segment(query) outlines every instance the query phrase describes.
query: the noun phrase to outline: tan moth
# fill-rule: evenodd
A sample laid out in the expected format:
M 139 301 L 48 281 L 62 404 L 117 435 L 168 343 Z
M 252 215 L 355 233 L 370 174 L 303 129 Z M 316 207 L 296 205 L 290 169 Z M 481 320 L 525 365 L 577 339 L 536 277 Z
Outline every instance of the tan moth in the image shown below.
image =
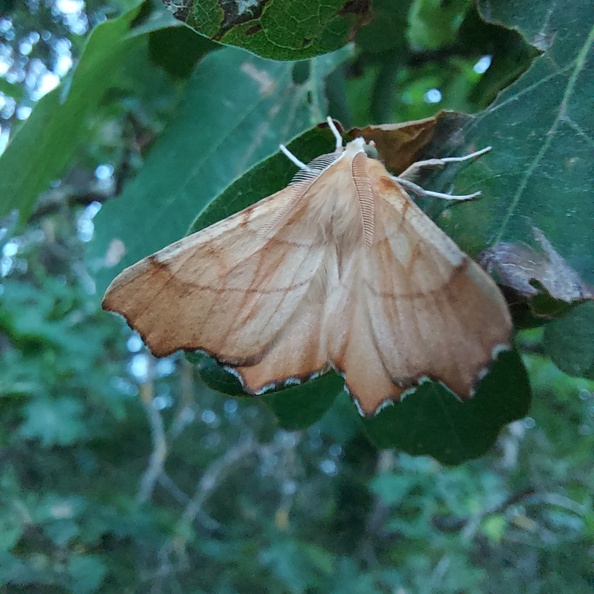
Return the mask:
M 345 385 L 363 415 L 371 415 L 425 378 L 437 379 L 461 398 L 471 397 L 476 383 L 499 349 L 508 347 L 512 327 L 508 306 L 494 281 L 472 260 L 411 200 L 406 191 L 449 199 L 468 199 L 479 195 L 455 196 L 425 191 L 410 180 L 420 167 L 464 160 L 484 153 L 488 148 L 468 156 L 416 163 L 398 177 L 392 176 L 374 155 L 373 145 L 358 137 L 343 147 L 342 137 L 329 117 L 328 123 L 336 138 L 336 150 L 305 165 L 281 145 L 283 151 L 300 169 L 288 187 L 209 227 L 172 244 L 123 271 L 109 286 L 103 301 L 104 309 L 122 314 L 132 328 L 138 331 L 154 356 L 166 356 L 178 350 L 205 352 L 235 374 L 248 392 L 258 394 L 277 387 L 310 379 L 333 369 L 345 377 Z

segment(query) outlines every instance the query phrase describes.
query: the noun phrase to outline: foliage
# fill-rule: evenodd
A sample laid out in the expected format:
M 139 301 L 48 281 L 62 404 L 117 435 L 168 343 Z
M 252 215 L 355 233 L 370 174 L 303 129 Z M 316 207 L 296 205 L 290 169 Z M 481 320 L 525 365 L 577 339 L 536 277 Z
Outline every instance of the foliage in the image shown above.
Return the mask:
M 115 73 L 116 66 L 123 53 L 127 52 L 130 41 L 125 39 L 129 26 L 138 11 L 134 10 L 122 16 L 99 25 L 90 36 L 65 96 L 64 88 L 57 88 L 40 100 L 30 119 L 4 153 L 0 167 L 0 193 L 3 197 L 1 214 L 5 214 L 17 207 L 24 218 L 28 216 L 38 195 L 69 163 L 78 145 L 77 141 L 84 133 L 89 118 L 96 110 Z M 24 151 L 28 151 L 28 162 L 26 167 L 18 166 Z
M 171 7 L 176 17 L 186 22 L 198 32 L 218 42 L 245 48 L 264 57 L 279 60 L 293 60 L 313 57 L 336 50 L 345 45 L 370 14 L 370 0 L 353 2 L 342 0 L 331 0 L 325 2 L 294 0 L 273 0 L 263 3 L 246 0 L 219 3 L 215 0 L 187 0 L 180 4 L 174 0 L 165 0 L 165 4 Z
M 0 588 L 12 592 L 336 592 L 590 592 L 592 587 L 594 400 L 591 302 L 564 308 L 564 316 L 554 321 L 530 318 L 533 329 L 518 333 L 517 351 L 501 355 L 473 401 L 462 405 L 438 385 L 426 384 L 400 404 L 363 423 L 334 375 L 262 398 L 241 397 L 237 384 L 208 358 L 151 358 L 138 337 L 99 307 L 100 295 L 117 270 L 185 234 L 236 211 L 288 183 L 294 168 L 275 148 L 283 141 L 304 160 L 330 149 L 329 131 L 315 126 L 330 113 L 348 127 L 428 117 L 443 107 L 477 114 L 473 120 L 440 136 L 442 154 L 492 144 L 491 154 L 461 171 L 436 172 L 423 182 L 433 189 L 484 190 L 482 200 L 449 209 L 428 200 L 422 206 L 473 256 L 488 247 L 532 242 L 532 226 L 545 234 L 561 259 L 585 284 L 593 282 L 591 126 L 586 114 L 592 97 L 592 8 L 588 2 L 489 2 L 418 0 L 360 2 L 193 2 L 187 21 L 213 41 L 174 20 L 157 1 L 88 2 L 67 15 L 49 1 L 9 4 L 0 20 L 3 56 L 10 55 L 10 66 L 0 81 L 2 129 L 10 128 L 12 141 L 0 160 L 0 338 Z M 53 69 L 63 84 L 40 99 L 43 74 Z M 67 76 L 58 66 L 62 39 L 77 64 Z M 534 397 L 528 414 L 527 370 Z

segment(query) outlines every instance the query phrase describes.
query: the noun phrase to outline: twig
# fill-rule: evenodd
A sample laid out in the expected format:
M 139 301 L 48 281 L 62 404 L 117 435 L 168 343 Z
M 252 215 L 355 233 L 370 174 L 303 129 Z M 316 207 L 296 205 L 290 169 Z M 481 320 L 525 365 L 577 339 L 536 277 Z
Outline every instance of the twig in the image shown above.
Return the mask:
M 153 360 L 149 359 L 148 380 L 140 386 L 140 397 L 149 421 L 153 448 L 150 457 L 148 466 L 141 479 L 137 500 L 140 503 L 144 503 L 150 499 L 154 490 L 156 484 L 163 470 L 167 453 L 167 445 L 163 420 L 159 412 L 153 405 L 153 399 L 154 385 L 152 375 Z
M 375 495 L 365 524 L 365 538 L 361 539 L 361 544 L 359 548 L 359 555 L 367 564 L 369 568 L 379 564 L 376 551 L 376 545 L 379 539 L 385 538 L 386 534 L 384 527 L 390 510 L 379 495 Z M 394 452 L 387 450 L 383 450 L 379 452 L 374 475 L 379 476 L 390 473 L 394 470 L 396 462 Z
M 159 485 L 165 489 L 177 502 L 183 505 L 187 505 L 191 502 L 191 498 L 179 488 L 175 482 L 170 478 L 168 474 L 162 471 L 158 479 Z M 210 516 L 202 509 L 197 516 L 197 520 L 208 530 L 213 531 L 220 529 L 221 524 Z
M 165 489 L 177 502 L 183 505 L 187 505 L 190 501 L 190 497 L 177 486 L 177 485 L 169 476 L 165 471 L 162 471 L 158 477 L 158 481 L 159 485 Z
M 532 487 L 528 487 L 512 495 L 511 495 L 500 503 L 470 517 L 463 518 L 452 516 L 438 516 L 433 518 L 432 523 L 434 527 L 443 532 L 453 532 L 462 531 L 463 535 L 466 539 L 471 540 L 481 524 L 487 517 L 505 512 L 508 508 L 521 502 L 527 498 L 533 496 L 537 491 Z
M 203 512 L 203 507 L 210 496 L 225 479 L 240 461 L 257 450 L 258 446 L 252 437 L 248 437 L 234 447 L 230 449 L 221 457 L 213 462 L 202 475 L 198 482 L 193 496 L 188 502 L 176 529 L 175 533 L 161 548 L 158 554 L 160 561 L 156 570 L 143 573 L 141 580 L 152 582 L 151 592 L 159 592 L 164 579 L 188 567 L 188 563 L 185 548 L 190 532 L 185 528 L 195 521 Z M 176 551 L 179 561 L 172 564 L 171 556 Z
M 170 445 L 195 418 L 195 414 L 193 410 L 194 400 L 194 377 L 193 373 L 194 367 L 183 357 L 180 364 L 181 369 L 180 374 L 180 390 L 181 394 L 180 403 L 173 419 L 167 431 L 167 436 Z
M 178 527 L 191 524 L 202 509 L 207 500 L 223 480 L 228 476 L 235 465 L 247 456 L 256 451 L 257 445 L 251 436 L 230 449 L 220 458 L 213 462 L 202 475 L 197 484 L 194 495 L 186 507 L 178 525 Z M 184 544 L 187 537 L 183 536 Z M 185 530 L 181 533 L 188 534 Z

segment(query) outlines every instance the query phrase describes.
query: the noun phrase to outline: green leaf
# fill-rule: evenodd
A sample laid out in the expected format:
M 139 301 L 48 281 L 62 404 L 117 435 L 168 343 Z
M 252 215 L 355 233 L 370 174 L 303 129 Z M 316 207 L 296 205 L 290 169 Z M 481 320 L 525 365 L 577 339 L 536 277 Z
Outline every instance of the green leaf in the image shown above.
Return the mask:
M 370 0 L 361 0 L 354 2 L 347 0 L 269 0 L 265 2 L 242 0 L 235 2 L 222 2 L 218 0 L 190 0 L 173 14 L 205 36 L 224 44 L 242 47 L 261 56 L 277 60 L 295 60 L 313 57 L 340 49 L 351 39 L 358 28 L 370 16 Z M 166 5 L 176 8 L 179 4 L 174 0 L 164 0 Z
M 404 55 L 406 51 L 406 39 L 404 35 L 407 23 L 407 16 L 410 0 L 402 0 L 396 3 L 391 0 L 374 0 L 373 5 L 372 20 L 361 29 L 357 36 L 357 44 L 363 51 L 376 54 L 386 52 L 399 52 Z M 391 53 L 390 59 L 396 58 Z
M 0 78 L 0 93 L 12 97 L 16 100 L 21 100 L 24 94 L 24 87 L 21 85 L 8 82 L 5 78 Z
M 2 551 L 0 554 L 0 584 L 4 585 L 11 584 L 12 586 L 29 584 L 42 581 L 41 577 L 45 578 L 41 570 L 32 571 L 30 566 L 18 556 L 10 553 Z M 41 560 L 40 557 L 34 558 L 37 561 Z M 38 565 L 44 566 L 43 562 Z
M 440 384 L 433 382 L 425 382 L 412 394 L 406 397 L 403 401 L 385 409 L 372 419 L 366 419 L 362 422 L 368 435 L 379 448 L 396 448 L 414 455 L 430 455 L 445 464 L 456 464 L 482 455 L 493 445 L 501 428 L 507 423 L 525 416 L 529 408 L 530 398 L 530 389 L 526 372 L 518 354 L 512 350 L 500 354 L 488 375 L 479 383 L 476 395 L 470 400 L 462 402 Z
M 88 39 L 78 64 L 71 78 L 39 101 L 28 120 L 19 130 L 0 158 L 0 217 L 14 209 L 19 209 L 21 221 L 27 218 L 40 192 L 48 188 L 50 181 L 58 177 L 70 162 L 77 148 L 87 132 L 90 118 L 96 111 L 104 94 L 109 87 L 131 42 L 127 37 L 131 23 L 138 12 L 136 8 L 117 18 L 98 25 Z
M 459 28 L 463 21 L 466 13 L 472 3 L 468 0 L 451 0 L 447 2 L 440 0 L 413 0 L 409 15 L 409 25 L 407 36 L 412 47 L 418 49 L 437 49 L 454 42 Z
M 594 28 L 594 5 L 565 0 L 559 3 L 529 2 L 520 4 L 486 3 L 480 5 L 482 14 L 487 20 L 518 29 L 533 46 L 544 52 L 518 80 L 499 95 L 497 101 L 464 128 L 464 142 L 443 146 L 443 154 L 452 152 L 454 144 L 465 145 L 465 151 L 490 145 L 494 149 L 477 163 L 461 172 L 455 179 L 456 194 L 482 189 L 483 197 L 445 210 L 437 221 L 463 249 L 474 256 L 489 246 L 527 244 L 539 249 L 532 228 L 537 228 L 584 284 L 594 284 L 594 169 L 592 165 L 592 149 L 594 145 L 594 121 L 590 116 L 594 86 Z M 432 184 L 439 188 L 448 186 L 452 173 L 446 171 L 433 176 Z M 561 353 L 563 346 L 554 344 L 562 333 L 548 335 L 547 348 L 550 352 Z M 577 357 L 584 345 L 580 341 L 573 352 Z
M 249 396 L 243 389 L 241 383 L 237 377 L 227 371 L 210 357 L 198 353 L 190 352 L 186 354 L 189 361 L 197 365 L 199 369 L 201 378 L 211 389 L 217 392 L 233 396 Z
M 545 349 L 555 364 L 564 372 L 572 376 L 594 379 L 594 302 L 588 302 L 574 308 L 565 318 L 551 322 L 545 326 L 544 341 Z
M 585 395 L 586 400 L 594 395 L 594 381 L 579 377 L 571 377 L 563 372 L 547 357 L 528 353 L 523 355 L 523 359 L 528 372 L 534 393 L 547 394 L 554 396 L 553 402 L 571 403 L 576 401 L 576 395 Z M 554 414 L 555 423 L 560 425 L 568 421 L 563 416 L 559 417 Z M 564 447 L 570 448 L 572 444 L 562 439 Z M 572 431 L 573 423 L 566 425 L 568 431 Z M 538 414 L 539 410 L 535 407 L 534 414 Z
M 33 520 L 38 524 L 48 525 L 57 521 L 70 520 L 79 519 L 87 508 L 87 504 L 83 497 L 76 495 L 66 496 L 52 492 L 41 496 L 37 502 L 33 514 Z
M 537 47 L 545 51 L 518 80 L 499 95 L 495 103 L 479 115 L 465 129 L 466 141 L 476 148 L 492 145 L 492 151 L 476 164 L 460 173 L 456 179 L 456 193 L 463 193 L 471 189 L 482 189 L 483 197 L 446 211 L 439 222 L 462 248 L 474 255 L 487 246 L 503 242 L 526 242 L 535 245 L 531 227 L 539 228 L 563 259 L 591 285 L 594 280 L 594 216 L 592 150 L 594 143 L 594 121 L 590 115 L 594 86 L 594 28 L 594 4 L 564 0 L 560 2 L 480 3 L 483 16 L 488 20 L 516 28 Z
M 344 117 L 344 121 L 350 124 L 354 122 L 360 125 L 393 121 L 392 115 L 395 98 L 401 90 L 400 83 L 396 83 L 397 77 L 402 74 L 410 57 L 405 34 L 411 0 L 402 0 L 396 3 L 391 0 L 373 0 L 372 20 L 360 30 L 356 38 L 358 50 L 357 59 L 346 74 L 349 79 L 344 89 L 348 99 L 349 110 L 341 110 L 341 113 L 333 113 L 333 117 Z
M 486 518 L 482 523 L 482 531 L 492 542 L 499 544 L 504 536 L 508 525 L 508 520 L 504 514 L 495 514 Z
M 417 480 L 409 475 L 380 474 L 374 477 L 370 485 L 371 490 L 380 497 L 383 503 L 394 506 L 399 505 L 408 493 L 416 486 Z
M 264 401 L 274 412 L 282 428 L 288 430 L 300 430 L 308 427 L 319 420 L 333 404 L 337 396 L 343 389 L 343 378 L 331 372 L 314 381 L 307 382 L 303 386 L 289 387 L 264 397 Z
M 26 519 L 19 514 L 13 501 L 5 501 L 0 512 L 0 553 L 8 552 L 16 545 L 27 528 Z
M 25 406 L 26 421 L 21 426 L 19 432 L 24 438 L 39 439 L 43 446 L 59 445 L 63 446 L 71 444 L 87 435 L 87 428 L 84 422 L 83 416 L 85 409 L 82 403 L 74 398 L 65 396 L 56 399 L 42 398 L 37 398 Z
M 331 572 L 334 564 L 334 557 L 320 546 L 286 539 L 286 541 L 275 542 L 268 548 L 260 552 L 261 563 L 269 567 L 270 572 L 284 585 L 287 591 L 296 594 L 305 592 L 310 584 L 315 583 L 318 573 L 326 574 Z
M 319 378 L 296 386 L 289 385 L 275 392 L 261 396 L 264 403 L 270 407 L 275 414 L 280 426 L 287 430 L 297 430 L 306 428 L 320 419 L 333 404 L 337 396 L 343 390 L 343 379 L 331 372 Z M 194 363 L 198 363 L 201 377 L 210 388 L 220 393 L 235 396 L 254 397 L 244 391 L 240 382 L 236 376 L 226 371 L 210 357 L 188 353 L 187 358 Z
M 107 567 L 103 561 L 96 555 L 76 555 L 74 554 L 69 556 L 66 568 L 68 574 L 69 580 L 70 591 L 82 594 L 89 594 L 97 592 L 107 572 Z
M 495 103 L 479 115 L 465 128 L 466 142 L 477 148 L 492 145 L 492 151 L 477 163 L 461 172 L 456 179 L 456 194 L 479 189 L 484 193 L 481 198 L 444 211 L 438 222 L 461 247 L 473 256 L 489 246 L 526 244 L 539 248 L 532 230 L 536 226 L 570 268 L 576 271 L 583 283 L 594 285 L 594 207 L 592 153 L 594 145 L 594 119 L 590 116 L 594 92 L 594 4 L 564 0 L 558 3 L 534 2 L 515 4 L 501 2 L 480 4 L 482 14 L 488 20 L 516 28 L 536 47 L 544 52 L 518 80 L 499 95 Z M 435 186 L 447 185 L 449 172 L 434 176 Z M 561 346 L 552 346 L 558 335 L 549 335 L 548 348 L 560 352 Z
M 307 127 L 322 120 L 326 111 L 323 94 L 325 76 L 350 54 L 349 50 L 343 50 L 311 61 L 307 80 L 301 84 L 293 82 L 294 64 L 268 61 L 234 48 L 226 48 L 208 55 L 201 61 L 187 85 L 185 97 L 178 116 L 158 139 L 139 174 L 126 187 L 120 198 L 107 203 L 96 218 L 96 236 L 88 251 L 94 268 L 102 268 L 97 275 L 98 291 L 102 292 L 112 278 L 126 266 L 180 238 L 187 231 L 189 223 L 235 178 L 242 174 L 246 169 L 275 150 L 280 142 L 285 142 Z M 110 247 L 115 243 L 124 246 L 125 256 L 119 261 L 109 259 Z
M 197 35 L 190 29 L 175 21 L 178 26 L 169 26 L 150 33 L 149 38 L 149 51 L 151 59 L 174 77 L 189 78 L 197 62 L 209 51 L 217 49 L 217 45 L 201 35 Z
M 318 425 L 321 433 L 331 439 L 332 441 L 342 445 L 349 443 L 353 438 L 361 432 L 361 419 L 359 414 L 350 397 L 343 391 L 335 400 L 332 407 L 323 417 Z
M 80 535 L 80 530 L 76 522 L 67 519 L 65 520 L 59 520 L 45 526 L 44 531 L 45 535 L 58 547 L 65 547 L 77 537 Z
M 474 4 L 468 12 L 459 32 L 458 43 L 478 57 L 483 57 L 487 51 L 491 62 L 486 72 L 482 74 L 477 73 L 480 78 L 470 93 L 470 104 L 484 109 L 495 100 L 499 92 L 517 79 L 522 73 L 528 69 L 534 59 L 540 52 L 526 41 L 518 31 L 486 22 L 481 18 Z

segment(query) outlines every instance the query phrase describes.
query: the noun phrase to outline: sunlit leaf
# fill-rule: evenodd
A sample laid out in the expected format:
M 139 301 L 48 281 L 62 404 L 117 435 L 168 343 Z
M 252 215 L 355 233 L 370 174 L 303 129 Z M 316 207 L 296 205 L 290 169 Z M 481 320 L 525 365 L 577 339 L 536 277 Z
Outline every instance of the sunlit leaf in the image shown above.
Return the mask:
M 89 130 L 89 119 L 99 106 L 104 94 L 110 86 L 117 72 L 117 67 L 133 42 L 126 37 L 138 10 L 134 9 L 117 18 L 98 25 L 87 41 L 79 62 L 70 79 L 41 99 L 26 122 L 19 131 L 0 158 L 0 216 L 18 208 L 22 221 L 27 218 L 40 192 L 46 190 L 52 180 L 60 176 Z

